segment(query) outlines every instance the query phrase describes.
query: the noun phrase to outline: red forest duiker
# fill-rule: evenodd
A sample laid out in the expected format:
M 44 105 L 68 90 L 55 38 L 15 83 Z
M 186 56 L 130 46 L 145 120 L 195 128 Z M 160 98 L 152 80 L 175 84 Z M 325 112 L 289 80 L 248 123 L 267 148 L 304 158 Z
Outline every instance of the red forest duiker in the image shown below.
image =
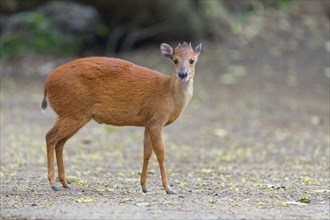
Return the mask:
M 154 151 L 158 159 L 162 182 L 167 194 L 174 194 L 167 179 L 164 161 L 163 128 L 177 119 L 191 99 L 193 94 L 193 80 L 195 72 L 195 66 L 203 45 L 199 44 L 194 50 L 189 43 L 184 42 L 178 45 L 174 50 L 167 44 L 163 43 L 160 47 L 162 55 L 172 61 L 174 66 L 172 76 L 165 75 L 158 72 L 121 59 L 101 57 L 94 57 L 78 59 L 63 65 L 54 70 L 49 76 L 45 83 L 42 105 L 44 111 L 47 107 L 47 98 L 50 105 L 58 116 L 56 123 L 46 135 L 48 167 L 48 179 L 53 190 L 60 190 L 55 184 L 54 169 L 54 156 L 56 152 L 59 179 L 64 187 L 68 188 L 68 182 L 66 178 L 63 160 L 63 152 L 64 144 L 82 127 L 92 119 L 101 124 L 108 124 L 118 126 L 138 126 L 145 127 L 144 136 L 144 157 L 141 178 L 142 191 L 147 193 L 147 172 L 149 159 Z

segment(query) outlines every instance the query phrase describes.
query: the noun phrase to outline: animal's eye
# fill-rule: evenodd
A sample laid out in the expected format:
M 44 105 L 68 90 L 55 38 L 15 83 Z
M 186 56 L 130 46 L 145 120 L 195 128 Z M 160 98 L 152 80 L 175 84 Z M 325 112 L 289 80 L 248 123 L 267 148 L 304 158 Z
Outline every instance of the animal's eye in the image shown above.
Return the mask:
M 191 59 L 189 62 L 191 64 L 195 63 L 193 62 L 195 61 Z
M 174 64 L 178 64 L 178 60 L 176 59 L 172 62 L 174 62 Z

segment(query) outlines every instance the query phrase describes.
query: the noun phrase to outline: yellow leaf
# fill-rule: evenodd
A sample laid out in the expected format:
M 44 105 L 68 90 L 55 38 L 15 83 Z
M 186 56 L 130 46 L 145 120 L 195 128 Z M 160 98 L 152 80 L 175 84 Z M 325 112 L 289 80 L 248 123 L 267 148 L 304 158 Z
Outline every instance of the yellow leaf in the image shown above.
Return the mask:
M 328 192 L 329 194 L 330 190 L 326 189 L 321 189 L 319 190 L 312 190 L 312 192 L 319 193 Z
M 303 179 L 304 186 L 305 185 L 315 185 L 313 186 L 317 185 L 321 185 L 320 184 L 317 180 L 309 178 L 310 177 L 305 176 Z
M 113 190 L 107 187 L 103 188 L 105 189 L 100 189 L 99 192 L 108 192 L 113 191 Z
M 217 128 L 218 129 L 213 129 L 212 133 L 213 135 L 221 138 L 225 138 L 228 134 L 228 133 L 225 129 Z
M 185 182 L 181 182 L 179 185 L 179 187 L 183 187 L 182 188 L 184 187 L 189 183 Z
M 281 203 L 286 206 L 287 205 L 299 205 L 302 206 L 307 204 L 303 203 L 292 201 L 289 201 Z
M 66 179 L 70 182 L 79 183 L 80 181 L 81 180 L 77 177 L 73 176 L 70 176 Z
M 78 203 L 92 203 L 95 201 L 91 198 L 80 198 L 75 201 Z
M 117 172 L 117 176 L 124 177 L 125 177 L 125 174 L 121 172 Z
M 99 166 L 95 168 L 95 171 L 98 172 L 102 171 L 102 167 Z
M 202 173 L 204 173 L 208 174 L 212 172 L 212 169 L 203 168 L 202 171 Z
M 139 203 L 136 203 L 134 204 L 140 207 L 145 207 L 143 206 L 147 207 L 152 205 L 151 204 L 147 202 L 143 202 Z

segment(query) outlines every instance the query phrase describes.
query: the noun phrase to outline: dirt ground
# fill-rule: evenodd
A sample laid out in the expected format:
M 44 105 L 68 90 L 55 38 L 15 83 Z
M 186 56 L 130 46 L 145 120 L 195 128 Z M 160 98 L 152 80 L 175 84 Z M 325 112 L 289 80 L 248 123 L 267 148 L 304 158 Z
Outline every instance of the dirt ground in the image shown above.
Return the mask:
M 273 42 L 266 37 L 234 49 L 226 44 L 215 44 L 205 43 L 198 65 L 194 86 L 194 97 L 182 116 L 173 124 L 165 129 L 165 158 L 169 180 L 176 195 L 166 195 L 161 185 L 158 163 L 154 154 L 150 162 L 148 184 L 150 192 L 144 195 L 140 188 L 139 179 L 142 166 L 143 141 L 143 128 L 106 126 L 91 122 L 79 131 L 65 146 L 64 159 L 67 177 L 73 182 L 69 188 L 54 192 L 47 181 L 45 134 L 52 126 L 56 116 L 49 108 L 45 115 L 41 113 L 40 105 L 43 94 L 43 77 L 32 80 L 15 79 L 7 77 L 1 78 L 1 205 L 0 219 L 329 219 L 330 194 L 329 103 L 329 33 L 325 31 L 316 36 L 295 42 L 289 40 L 295 36 L 273 36 Z M 156 47 L 124 55 L 126 59 L 167 73 L 171 72 L 171 65 L 162 58 Z

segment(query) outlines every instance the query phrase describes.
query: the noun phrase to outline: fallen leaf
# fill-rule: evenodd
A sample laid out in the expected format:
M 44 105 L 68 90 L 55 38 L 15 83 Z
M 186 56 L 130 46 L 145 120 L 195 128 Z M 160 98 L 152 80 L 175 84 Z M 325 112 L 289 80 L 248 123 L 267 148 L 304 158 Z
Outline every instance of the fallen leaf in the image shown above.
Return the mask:
M 225 138 L 228 134 L 228 133 L 225 129 L 217 128 L 215 129 L 213 129 L 212 133 L 213 135 L 221 138 Z
M 189 183 L 186 182 L 180 182 L 179 185 L 179 187 L 183 188 L 184 187 Z
M 68 181 L 74 183 L 78 183 L 82 181 L 77 177 L 73 176 L 69 176 L 67 179 Z
M 212 169 L 207 168 L 203 168 L 202 171 L 202 173 L 208 174 L 212 172 Z
M 298 201 L 301 203 L 306 203 L 307 204 L 311 202 L 311 200 L 307 198 L 303 197 L 304 198 L 300 198 Z
M 136 206 L 143 207 L 148 207 L 152 205 L 148 202 L 142 202 L 140 203 L 135 203 Z
M 319 193 L 327 192 L 328 194 L 330 191 L 330 190 L 326 189 L 321 189 L 319 190 L 312 190 L 312 192 Z
M 282 202 L 282 205 L 286 206 L 287 205 L 307 205 L 304 203 L 302 203 L 294 201 L 285 201 L 287 202 Z
M 312 185 L 317 186 L 315 185 L 320 185 L 320 184 L 317 180 L 309 178 L 310 177 L 305 176 L 303 179 L 304 186 L 305 185 Z
M 80 203 L 93 203 L 94 201 L 94 199 L 90 198 L 80 198 L 76 200 L 75 201 L 75 202 Z

